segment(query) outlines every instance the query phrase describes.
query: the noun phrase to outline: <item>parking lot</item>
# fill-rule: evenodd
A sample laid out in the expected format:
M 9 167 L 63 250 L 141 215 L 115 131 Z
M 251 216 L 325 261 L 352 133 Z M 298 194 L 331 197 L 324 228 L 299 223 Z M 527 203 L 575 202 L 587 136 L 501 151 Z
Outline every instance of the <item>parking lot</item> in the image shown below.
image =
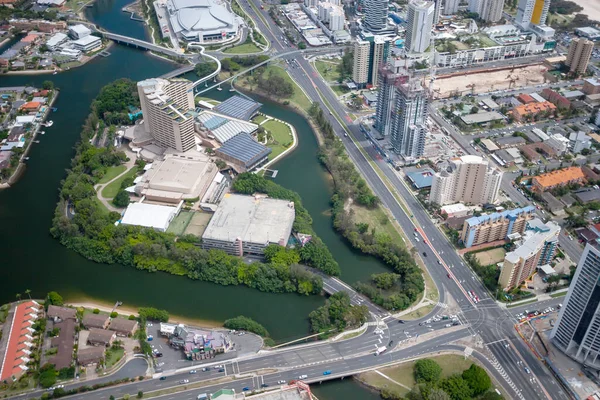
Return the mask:
M 223 354 L 217 354 L 214 358 L 210 358 L 203 360 L 197 360 L 191 361 L 186 359 L 183 350 L 173 348 L 169 345 L 167 337 L 161 336 L 159 323 L 148 323 L 147 330 L 148 335 L 152 335 L 153 339 L 148 342 L 152 347 L 162 353 L 162 357 L 155 357 L 156 371 L 161 372 L 171 371 L 184 368 L 206 364 L 233 359 L 242 355 L 256 353 L 261 349 L 263 343 L 261 338 L 255 334 L 247 333 L 243 335 L 228 333 L 233 343 L 233 349 Z M 226 329 L 222 332 L 229 332 Z

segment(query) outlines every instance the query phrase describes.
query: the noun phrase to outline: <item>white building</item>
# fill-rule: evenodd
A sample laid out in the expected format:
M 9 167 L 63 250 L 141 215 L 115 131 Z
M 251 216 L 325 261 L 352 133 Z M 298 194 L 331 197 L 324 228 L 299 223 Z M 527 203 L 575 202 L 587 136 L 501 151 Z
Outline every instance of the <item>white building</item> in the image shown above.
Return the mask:
M 572 132 L 569 137 L 569 147 L 571 151 L 575 154 L 581 153 L 582 150 L 591 148 L 591 139 L 586 133 L 582 131 Z
M 545 25 L 550 5 L 551 0 L 519 0 L 516 19 L 516 23 L 524 29 L 529 28 L 531 24 L 536 25 Z
M 431 44 L 431 33 L 434 21 L 435 5 L 432 1 L 414 0 L 409 3 L 408 7 L 407 24 L 405 42 L 405 48 L 407 52 L 416 53 L 424 53 Z
M 79 25 L 74 25 L 69 27 L 69 37 L 70 35 L 74 40 L 81 39 L 91 34 L 91 30 L 84 25 L 82 24 L 77 24 Z
M 444 4 L 444 8 L 443 15 L 453 15 L 457 13 L 459 9 L 460 0 L 445 0 Z
M 329 27 L 331 31 L 334 31 L 343 30 L 345 25 L 345 16 L 343 10 L 336 9 L 330 14 L 329 23 Z
M 504 0 L 469 0 L 469 11 L 475 13 L 479 14 L 479 18 L 485 21 L 492 22 L 498 22 L 502 17 L 502 12 L 504 5 Z
M 177 207 L 172 207 L 159 205 L 140 203 L 133 203 L 129 205 L 125 211 L 121 220 L 121 223 L 125 225 L 132 225 L 152 228 L 160 232 L 166 232 L 170 223 L 180 212 L 183 202 L 182 200 Z
M 225 5 L 218 3 L 213 0 L 167 0 L 165 5 L 173 32 L 183 39 L 190 41 L 198 41 L 202 43 L 211 42 L 220 42 L 237 36 L 240 30 L 240 18 L 235 14 L 227 9 Z
M 88 35 L 80 39 L 73 41 L 72 44 L 74 48 L 83 52 L 87 52 L 92 51 L 98 49 L 102 46 L 102 42 L 100 38 L 92 35 Z
M 548 140 L 543 142 L 555 150 L 560 155 L 564 154 L 568 150 L 570 141 L 564 136 L 557 133 L 550 136 Z
M 355 42 L 354 46 L 353 79 L 354 83 L 359 87 L 364 87 L 368 82 L 369 63 L 370 55 L 370 42 L 360 39 Z
M 449 167 L 442 171 L 434 174 L 432 184 L 430 196 L 430 201 L 437 204 L 442 205 L 459 202 L 474 204 L 495 203 L 499 191 L 503 173 L 490 165 L 488 161 L 479 156 L 466 155 L 452 160 L 451 161 Z
M 58 48 L 58 46 L 64 43 L 68 40 L 68 36 L 66 34 L 62 33 L 56 33 L 47 40 L 46 45 L 46 46 L 49 50 L 54 51 Z

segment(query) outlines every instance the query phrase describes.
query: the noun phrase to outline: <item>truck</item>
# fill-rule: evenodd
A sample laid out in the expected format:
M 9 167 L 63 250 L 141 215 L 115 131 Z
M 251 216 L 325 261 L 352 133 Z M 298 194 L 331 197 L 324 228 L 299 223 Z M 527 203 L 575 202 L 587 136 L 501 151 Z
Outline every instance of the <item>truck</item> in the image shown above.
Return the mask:
M 375 355 L 377 356 L 383 353 L 387 350 L 387 347 L 383 346 L 384 347 L 380 347 L 376 350 Z

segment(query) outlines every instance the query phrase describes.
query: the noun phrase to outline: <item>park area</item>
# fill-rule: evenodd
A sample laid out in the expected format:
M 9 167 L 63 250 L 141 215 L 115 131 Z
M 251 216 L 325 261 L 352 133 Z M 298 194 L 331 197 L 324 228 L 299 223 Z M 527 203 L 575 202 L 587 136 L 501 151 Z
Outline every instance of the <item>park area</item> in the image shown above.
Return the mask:
M 496 248 L 476 253 L 474 255 L 479 263 L 480 265 L 484 266 L 493 265 L 503 261 L 505 256 L 506 252 L 504 248 L 500 247 L 501 248 Z
M 335 59 L 333 60 L 319 60 L 315 61 L 315 66 L 318 71 L 325 81 L 330 82 L 336 82 L 340 79 L 339 66 L 341 59 Z
M 269 155 L 269 160 L 272 160 L 292 145 L 293 141 L 293 138 L 291 130 L 287 124 L 273 120 L 269 120 L 261 125 L 265 130 L 267 137 L 267 141 L 266 146 L 272 149 L 272 151 Z
M 250 40 L 250 42 L 235 46 L 224 50 L 224 53 L 231 54 L 247 54 L 260 53 L 262 50 L 252 42 Z
M 113 181 L 104 187 L 101 192 L 102 197 L 106 199 L 113 199 L 117 194 L 121 188 L 122 182 L 129 178 L 135 178 L 138 172 L 139 168 L 135 166 L 128 171 L 117 179 Z M 110 170 L 106 173 L 114 174 L 114 171 Z M 118 174 L 114 175 L 117 176 Z

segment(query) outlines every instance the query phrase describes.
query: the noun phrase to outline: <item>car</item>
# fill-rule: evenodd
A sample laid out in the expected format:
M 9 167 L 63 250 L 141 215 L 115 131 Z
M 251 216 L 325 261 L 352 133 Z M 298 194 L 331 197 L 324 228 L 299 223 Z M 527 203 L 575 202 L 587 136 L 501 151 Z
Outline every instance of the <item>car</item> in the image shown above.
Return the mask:
M 323 372 L 323 375 L 330 375 L 331 374 L 331 370 L 327 370 Z
M 528 374 L 532 373 L 531 372 L 529 368 L 528 367 L 524 367 L 525 372 Z
M 153 340 L 153 336 L 152 335 L 148 335 L 147 337 L 147 341 L 152 341 Z
M 226 371 L 222 368 L 217 371 L 219 372 L 224 372 Z
M 307 375 L 303 374 L 305 375 L 300 375 L 298 379 L 306 379 L 307 377 Z
M 388 344 L 388 347 L 391 347 L 393 345 L 394 341 L 395 340 L 390 340 Z
M 184 379 L 179 381 L 180 384 L 184 384 L 189 383 L 189 380 L 188 379 Z
M 163 357 L 163 353 L 159 352 L 156 352 L 155 355 L 157 357 Z
M 203 370 L 201 371 L 206 372 L 210 370 L 210 369 L 206 367 L 205 367 L 201 369 Z
M 424 257 L 427 257 L 427 254 L 428 253 L 424 252 L 422 253 Z
M 196 374 L 197 372 L 197 370 L 193 370 L 189 371 L 189 374 Z
M 158 367 L 162 367 L 165 363 L 163 362 L 157 364 Z
M 448 272 L 447 277 L 451 279 L 451 276 Z
M 223 368 L 223 365 L 217 365 L 213 367 L 215 369 L 219 369 Z
M 284 380 L 280 380 L 276 382 L 278 383 L 276 384 L 281 384 L 279 385 L 284 384 L 288 383 Z
M 168 378 L 166 376 L 162 376 L 161 378 L 160 376 L 160 380 L 165 380 Z
M 445 324 L 445 327 L 448 328 L 452 326 L 451 324 Z
M 442 264 L 440 260 L 437 260 L 437 262 L 440 266 Z
M 264 388 L 269 387 L 269 385 L 265 383 L 264 383 L 260 385 L 262 386 L 260 387 Z
M 249 387 L 245 387 L 241 390 L 245 391 L 249 391 L 251 389 Z

